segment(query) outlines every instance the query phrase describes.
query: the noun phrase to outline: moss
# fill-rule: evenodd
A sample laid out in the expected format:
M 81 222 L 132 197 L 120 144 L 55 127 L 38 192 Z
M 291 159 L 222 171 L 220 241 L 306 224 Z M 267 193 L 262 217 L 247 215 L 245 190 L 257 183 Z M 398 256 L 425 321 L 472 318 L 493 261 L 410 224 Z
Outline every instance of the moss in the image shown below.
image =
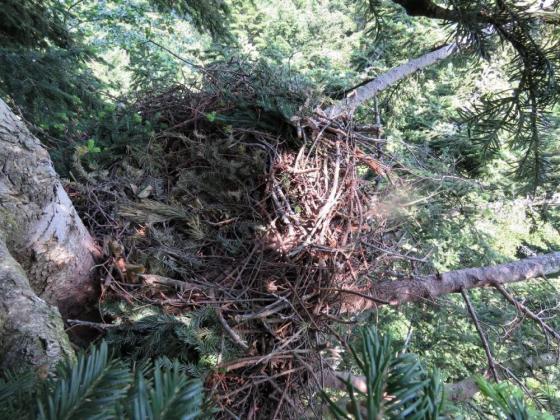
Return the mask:
M 11 210 L 0 207 L 0 239 L 7 239 L 19 235 L 21 231 L 21 224 L 18 224 Z

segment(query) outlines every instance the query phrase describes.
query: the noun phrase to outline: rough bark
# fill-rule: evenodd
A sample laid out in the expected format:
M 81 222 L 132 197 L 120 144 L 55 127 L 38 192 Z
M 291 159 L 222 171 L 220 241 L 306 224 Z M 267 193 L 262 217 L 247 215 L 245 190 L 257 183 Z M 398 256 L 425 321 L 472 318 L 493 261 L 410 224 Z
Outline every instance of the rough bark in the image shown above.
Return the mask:
M 48 304 L 37 296 L 32 289 L 21 266 L 13 259 L 4 243 L 0 240 L 0 369 L 8 368 L 17 370 L 21 368 L 33 368 L 45 372 L 63 357 L 70 357 L 73 353 L 65 331 L 60 314 L 56 308 Z
M 24 366 L 49 369 L 60 359 L 73 354 L 60 316 L 80 315 L 96 294 L 93 275 L 94 257 L 97 252 L 96 246 L 74 209 L 55 172 L 47 151 L 0 99 L 0 368 L 18 368 Z
M 419 70 L 429 66 L 448 57 L 457 50 L 457 44 L 449 44 L 407 62 L 399 66 L 393 68 L 366 84 L 357 88 L 351 92 L 343 99 L 325 110 L 326 115 L 332 118 L 336 118 L 345 113 L 351 114 L 359 105 L 375 97 L 381 91 L 414 73 Z
M 11 254 L 25 270 L 32 288 L 40 297 L 59 308 L 63 316 L 77 315 L 95 294 L 92 269 L 97 250 L 94 242 L 79 218 L 60 182 L 47 152 L 25 126 L 10 110 L 4 102 L 0 99 L 0 236 Z
M 463 269 L 424 277 L 415 277 L 403 280 L 378 282 L 367 288 L 359 289 L 355 291 L 371 297 L 372 299 L 349 293 L 345 299 L 343 312 L 357 312 L 368 309 L 386 302 L 392 305 L 397 305 L 409 302 L 425 300 L 432 300 L 439 296 L 451 293 L 458 293 L 462 290 L 518 282 L 554 274 L 560 273 L 560 252 L 553 253 L 493 266 Z
M 416 17 L 424 17 L 442 20 L 449 22 L 468 22 L 481 24 L 506 25 L 512 21 L 512 14 L 505 11 L 499 12 L 497 8 L 491 9 L 486 9 L 475 10 L 467 13 L 453 9 L 442 7 L 430 0 L 393 0 L 393 2 L 399 4 L 404 8 L 408 15 Z M 528 15 L 545 23 L 550 24 L 556 24 L 560 22 L 560 15 L 552 11 L 542 10 L 535 6 L 524 11 Z

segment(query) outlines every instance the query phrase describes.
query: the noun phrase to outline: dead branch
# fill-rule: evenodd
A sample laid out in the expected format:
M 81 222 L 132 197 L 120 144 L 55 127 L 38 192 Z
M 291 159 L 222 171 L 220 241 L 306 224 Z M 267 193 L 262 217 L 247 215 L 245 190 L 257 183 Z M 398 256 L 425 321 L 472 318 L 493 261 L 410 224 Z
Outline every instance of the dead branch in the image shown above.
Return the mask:
M 456 43 L 446 45 L 391 69 L 385 73 L 382 74 L 370 82 L 350 92 L 346 97 L 325 110 L 325 114 L 329 117 L 334 119 L 344 113 L 351 114 L 361 104 L 375 97 L 381 91 L 416 72 L 448 57 L 458 49 Z
M 506 371 L 511 371 L 512 368 L 528 371 L 549 366 L 557 365 L 559 363 L 558 354 L 554 353 L 546 353 L 541 355 L 516 359 L 511 360 L 503 364 L 497 364 L 495 369 L 500 372 L 502 377 L 506 377 Z M 339 372 L 330 370 L 325 372 L 324 377 L 324 388 L 336 389 L 346 391 L 346 382 L 350 381 L 355 388 L 365 393 L 367 390 L 366 380 L 364 376 L 354 375 L 349 372 Z M 446 384 L 445 389 L 445 395 L 450 401 L 457 402 L 464 402 L 472 399 L 480 390 L 476 381 L 476 377 L 472 376 L 455 383 Z
M 499 379 L 494 358 L 491 352 L 489 344 L 486 335 L 482 329 L 475 310 L 471 302 L 467 291 L 463 289 L 461 293 L 467 307 L 467 309 L 476 328 L 479 336 L 483 345 L 484 351 L 485 351 L 489 366 L 489 368 L 495 381 L 498 383 Z
M 510 360 L 502 364 L 497 366 L 497 370 L 501 373 L 503 377 L 506 376 L 506 370 L 510 370 L 514 368 L 521 371 L 524 370 L 528 371 L 549 366 L 557 365 L 559 361 L 557 353 L 545 353 L 541 355 Z M 445 389 L 445 393 L 448 399 L 455 402 L 464 402 L 472 399 L 480 390 L 476 382 L 476 377 L 468 377 L 458 382 L 446 385 Z
M 377 299 L 389 302 L 394 305 L 423 300 L 433 300 L 439 296 L 451 293 L 459 293 L 463 290 L 514 283 L 554 274 L 560 272 L 560 252 L 556 252 L 498 265 L 463 269 L 422 277 L 418 276 L 402 280 L 378 282 L 369 287 L 354 290 Z M 353 312 L 372 308 L 376 304 L 369 299 L 355 297 L 344 302 L 344 311 Z
M 554 339 L 560 343 L 560 334 L 549 325 L 545 322 L 536 314 L 520 302 L 516 300 L 514 296 L 509 293 L 501 284 L 493 285 L 509 302 L 515 306 L 518 311 L 540 325 L 545 335 L 551 335 Z
M 180 280 L 177 280 L 162 276 L 150 274 L 140 274 L 139 277 L 143 280 L 145 284 L 152 286 L 165 286 L 175 288 L 182 291 L 189 291 L 187 290 L 196 291 L 203 291 L 205 287 L 195 284 Z
M 66 323 L 72 327 L 77 326 L 84 326 L 104 331 L 109 329 L 116 328 L 117 328 L 121 325 L 115 324 L 110 324 L 94 322 L 82 320 L 68 319 L 67 318 Z

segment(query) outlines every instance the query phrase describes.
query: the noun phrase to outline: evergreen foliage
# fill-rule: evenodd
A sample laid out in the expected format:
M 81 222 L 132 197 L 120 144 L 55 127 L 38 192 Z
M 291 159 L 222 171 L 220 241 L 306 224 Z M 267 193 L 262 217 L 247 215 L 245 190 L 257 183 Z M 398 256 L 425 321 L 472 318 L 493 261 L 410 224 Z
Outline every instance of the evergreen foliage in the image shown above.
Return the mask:
M 204 308 L 179 317 L 160 313 L 155 313 L 142 315 L 142 310 L 126 309 L 114 307 L 111 311 L 111 303 L 107 302 L 104 306 L 104 314 L 118 317 L 120 324 L 111 329 L 105 337 L 106 342 L 110 344 L 112 349 L 122 356 L 140 362 L 153 358 L 173 358 L 183 362 L 183 368 L 194 374 L 198 374 L 211 367 L 216 363 L 216 354 L 221 353 L 227 359 L 235 355 L 232 346 L 227 342 L 221 342 L 220 334 L 214 312 L 211 308 Z M 131 313 L 136 315 L 131 319 Z
M 72 43 L 71 37 L 65 26 L 65 11 L 63 3 L 54 1 L 21 0 L 23 1 L 3 0 L 0 12 L 0 20 L 3 24 L 0 28 L 0 40 L 3 47 L 10 46 L 33 48 L 48 48 L 51 44 L 63 49 Z
M 445 398 L 443 385 L 439 371 L 428 373 L 422 366 L 417 356 L 404 350 L 396 352 L 389 335 L 380 335 L 375 327 L 361 329 L 361 342 L 359 347 L 350 346 L 352 361 L 356 364 L 360 382 L 364 382 L 366 390 L 358 389 L 349 378 L 345 380 L 346 389 L 343 396 L 338 403 L 327 393 L 323 392 L 323 397 L 327 400 L 331 413 L 338 419 L 415 419 L 419 420 L 448 418 L 452 411 Z M 477 381 L 484 396 L 488 398 L 495 410 L 492 414 L 501 419 L 548 419 L 548 415 L 543 415 L 528 407 L 516 390 L 503 384 L 494 386 L 480 377 Z
M 188 378 L 177 361 L 163 360 L 136 366 L 131 369 L 123 360 L 117 360 L 110 356 L 107 344 L 102 343 L 87 354 L 80 354 L 75 362 L 70 361 L 62 363 L 54 376 L 44 379 L 38 378 L 34 372 L 19 374 L 6 374 L 0 382 L 0 414 L 4 419 L 16 416 L 27 418 L 51 419 L 102 418 L 160 419 L 164 420 L 197 418 L 201 414 L 203 398 L 202 383 L 198 380 Z
M 177 1 L 171 0 L 151 0 L 154 5 L 160 10 L 165 11 L 171 10 L 186 18 L 190 19 L 198 29 L 206 30 L 213 36 L 217 38 L 226 38 L 229 36 L 227 25 L 230 13 L 230 10 L 227 2 L 223 0 L 181 0 Z
M 82 44 L 80 34 L 71 34 L 66 25 L 68 14 L 63 3 L 58 1 L 6 0 L 2 5 L 0 15 L 3 25 L 0 34 L 2 41 L 0 48 L 0 94 L 6 97 L 29 121 L 42 129 L 46 134 L 60 138 L 70 135 L 75 129 L 80 120 L 89 118 L 101 103 L 99 95 L 101 84 L 93 75 L 88 63 L 96 59 L 94 51 Z
M 46 397 L 46 401 L 39 403 L 39 419 L 53 419 L 92 418 L 96 416 L 109 416 L 114 415 L 115 404 L 126 395 L 126 386 L 131 380 L 130 375 L 123 362 L 113 360 L 109 358 L 108 348 L 106 344 L 102 344 L 98 349 L 94 349 L 88 356 L 80 355 L 75 365 L 64 364 L 58 373 L 58 379 L 51 394 Z
M 350 347 L 352 357 L 366 385 L 367 391 L 360 390 L 354 387 L 350 380 L 346 380 L 346 395 L 350 399 L 345 409 L 337 405 L 327 394 L 323 394 L 328 401 L 332 413 L 339 419 L 352 418 L 360 419 L 364 418 L 371 419 L 383 418 L 390 419 L 438 419 L 443 415 L 444 411 L 443 387 L 439 373 L 435 372 L 428 374 L 424 369 L 415 355 L 406 353 L 395 354 L 391 340 L 388 335 L 380 336 L 374 327 L 361 329 L 362 341 L 360 347 Z
M 555 180 L 550 178 L 554 170 L 551 159 L 555 151 L 553 141 L 547 134 L 551 125 L 547 115 L 560 99 L 558 72 L 560 61 L 557 52 L 560 48 L 555 27 L 558 19 L 557 15 L 552 16 L 553 21 L 549 22 L 533 2 L 522 3 L 514 1 L 495 1 L 481 0 L 465 2 L 447 1 L 441 6 L 428 1 L 415 3 L 404 0 L 395 2 L 403 5 L 409 14 L 440 19 L 452 25 L 458 43 L 464 48 L 474 48 L 485 60 L 496 54 L 499 47 L 507 51 L 508 62 L 505 69 L 509 85 L 503 90 L 497 90 L 482 96 L 469 108 L 464 108 L 462 117 L 469 127 L 469 133 L 472 141 L 483 145 L 484 150 L 495 153 L 506 145 L 519 153 L 516 175 L 534 188 Z

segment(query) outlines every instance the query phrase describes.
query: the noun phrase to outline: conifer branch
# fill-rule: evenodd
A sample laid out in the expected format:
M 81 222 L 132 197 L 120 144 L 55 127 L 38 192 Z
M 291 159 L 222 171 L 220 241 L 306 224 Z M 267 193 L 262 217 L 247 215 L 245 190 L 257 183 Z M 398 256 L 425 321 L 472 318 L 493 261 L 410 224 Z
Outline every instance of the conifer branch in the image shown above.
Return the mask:
M 560 252 L 547 254 L 492 266 L 462 269 L 428 276 L 417 276 L 406 279 L 393 281 L 389 280 L 375 283 L 367 288 L 355 289 L 355 291 L 382 301 L 388 301 L 392 306 L 410 302 L 425 300 L 432 300 L 440 296 L 451 293 L 459 293 L 463 290 L 514 283 L 558 273 L 560 272 Z M 343 312 L 353 312 L 370 309 L 380 304 L 364 297 L 349 295 L 344 304 Z
M 343 114 L 351 114 L 360 105 L 369 100 L 374 98 L 378 93 L 420 70 L 438 62 L 452 55 L 458 48 L 457 44 L 453 43 L 442 46 L 435 50 L 413 59 L 382 74 L 365 85 L 361 86 L 347 94 L 345 98 L 339 101 L 324 111 L 326 115 L 333 119 Z

